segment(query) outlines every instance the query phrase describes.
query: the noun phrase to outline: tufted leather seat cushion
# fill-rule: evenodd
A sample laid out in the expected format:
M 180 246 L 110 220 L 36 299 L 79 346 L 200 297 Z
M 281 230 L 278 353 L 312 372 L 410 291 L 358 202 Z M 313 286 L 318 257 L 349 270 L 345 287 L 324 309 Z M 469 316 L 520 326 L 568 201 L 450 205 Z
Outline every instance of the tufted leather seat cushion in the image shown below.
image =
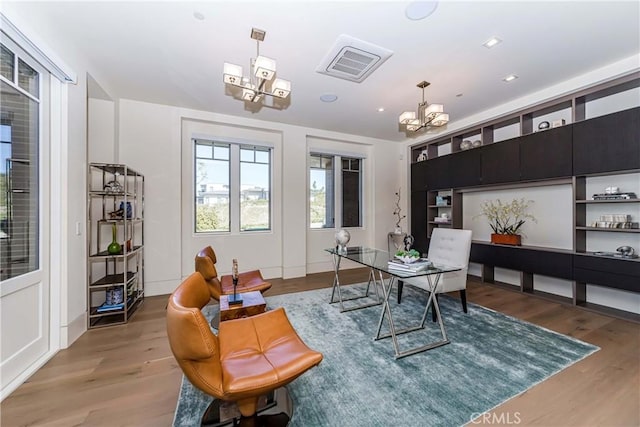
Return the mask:
M 259 396 L 289 383 L 312 367 L 318 365 L 323 359 L 322 354 L 308 348 L 300 338 L 289 321 L 283 308 L 278 308 L 256 316 L 229 321 L 221 323 L 218 336 L 214 335 L 200 309 L 210 301 L 209 291 L 202 275 L 195 272 L 182 283 L 170 297 L 167 309 L 167 332 L 171 349 L 185 375 L 193 385 L 208 394 L 223 400 L 236 401 L 242 414 L 248 416 L 255 414 Z

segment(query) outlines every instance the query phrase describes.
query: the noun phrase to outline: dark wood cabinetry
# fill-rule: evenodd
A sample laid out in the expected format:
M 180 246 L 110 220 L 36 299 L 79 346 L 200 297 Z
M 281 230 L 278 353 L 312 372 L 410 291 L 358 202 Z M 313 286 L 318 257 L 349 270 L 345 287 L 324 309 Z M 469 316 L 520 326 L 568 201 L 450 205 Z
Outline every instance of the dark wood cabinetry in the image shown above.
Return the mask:
M 411 233 L 414 238 L 414 246 L 417 250 L 426 252 L 428 246 L 427 239 L 427 191 L 411 191 Z
M 424 161 L 411 164 L 411 191 L 424 191 L 427 189 L 426 184 L 426 178 L 427 162 Z
M 520 154 L 518 140 L 521 138 L 512 139 L 493 144 L 477 149 L 481 155 L 481 176 L 482 184 L 496 184 L 519 181 L 520 177 Z
M 640 169 L 640 107 L 575 123 L 573 127 L 573 175 L 580 175 L 636 169 Z
M 448 188 L 451 188 L 451 174 L 450 161 L 451 155 L 444 155 L 446 156 L 437 157 L 426 161 L 426 171 L 425 175 L 426 179 L 426 187 L 430 190 L 436 190 Z
M 535 133 L 520 138 L 520 180 L 535 180 L 553 178 L 572 177 L 572 141 L 573 129 L 572 125 L 567 125 L 561 127 Z
M 588 283 L 635 292 L 640 292 L 640 260 L 634 259 L 628 260 L 616 258 L 610 258 L 588 254 L 574 254 L 574 281 L 584 284 Z
M 450 187 L 457 188 L 481 185 L 481 161 L 479 153 L 480 151 L 476 149 L 456 153 L 450 156 L 449 166 L 451 171 L 450 180 Z

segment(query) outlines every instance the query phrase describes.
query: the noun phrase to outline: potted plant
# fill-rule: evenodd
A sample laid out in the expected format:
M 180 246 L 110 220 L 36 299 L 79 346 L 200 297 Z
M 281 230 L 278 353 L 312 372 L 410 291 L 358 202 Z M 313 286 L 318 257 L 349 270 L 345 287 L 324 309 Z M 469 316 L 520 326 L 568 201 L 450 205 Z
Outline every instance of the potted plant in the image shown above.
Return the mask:
M 486 200 L 481 205 L 481 214 L 477 215 L 474 219 L 478 217 L 483 216 L 487 218 L 490 226 L 494 232 L 491 236 L 491 243 L 514 245 L 521 245 L 521 236 L 520 229 L 528 219 L 537 222 L 534 216 L 526 212 L 526 211 L 533 202 L 532 200 L 527 201 L 523 198 L 519 199 L 514 199 L 509 203 L 502 203 L 501 199 L 493 200 Z

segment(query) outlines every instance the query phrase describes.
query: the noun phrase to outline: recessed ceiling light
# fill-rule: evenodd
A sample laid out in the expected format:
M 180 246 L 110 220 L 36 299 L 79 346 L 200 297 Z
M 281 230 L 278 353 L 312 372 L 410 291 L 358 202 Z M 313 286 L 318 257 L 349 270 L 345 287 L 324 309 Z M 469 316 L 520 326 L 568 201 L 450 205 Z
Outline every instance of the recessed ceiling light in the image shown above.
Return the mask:
M 419 20 L 424 19 L 431 15 L 438 7 L 438 1 L 413 1 L 406 7 L 405 14 L 408 19 L 413 20 Z
M 386 110 L 382 107 L 381 107 L 376 110 L 379 112 L 383 112 Z
M 502 40 L 496 37 L 492 37 L 483 44 L 486 48 L 491 48 L 502 42 Z
M 205 19 L 205 17 L 202 13 L 198 12 L 194 12 L 193 17 L 194 15 L 194 18 L 201 21 Z
M 518 76 L 514 74 L 512 74 L 503 78 L 503 81 L 508 82 L 510 82 L 518 78 Z
M 462 97 L 463 95 L 463 93 L 458 93 L 460 94 L 456 94 L 456 97 Z
M 335 101 L 339 98 L 335 95 L 333 94 L 325 94 L 320 96 L 320 100 L 323 102 L 330 103 Z

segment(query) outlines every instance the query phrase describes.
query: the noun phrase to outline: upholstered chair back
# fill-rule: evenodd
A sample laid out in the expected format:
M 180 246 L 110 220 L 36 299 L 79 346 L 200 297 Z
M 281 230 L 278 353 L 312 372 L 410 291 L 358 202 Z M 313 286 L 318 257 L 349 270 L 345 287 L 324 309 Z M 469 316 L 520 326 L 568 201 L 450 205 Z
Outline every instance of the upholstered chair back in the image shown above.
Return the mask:
M 201 310 L 210 300 L 210 293 L 206 282 L 201 274 L 195 272 L 188 277 L 174 292 L 170 297 L 167 309 L 167 333 L 171 349 L 185 375 L 194 386 L 213 395 L 223 395 L 222 372 L 220 361 L 218 337 L 212 333 L 208 323 Z
M 215 266 L 217 259 L 214 250 L 209 246 L 199 251 L 195 258 L 195 270 L 202 275 L 208 286 L 211 297 L 217 300 L 219 300 L 222 293 L 222 287 L 219 280 L 217 270 Z
M 430 242 L 428 253 L 428 259 L 437 264 L 442 264 L 462 268 L 462 270 L 454 272 L 443 274 L 438 289 L 438 293 L 443 292 L 448 292 L 465 289 L 467 277 L 472 235 L 471 230 L 466 230 L 442 228 L 438 228 L 433 231 Z

